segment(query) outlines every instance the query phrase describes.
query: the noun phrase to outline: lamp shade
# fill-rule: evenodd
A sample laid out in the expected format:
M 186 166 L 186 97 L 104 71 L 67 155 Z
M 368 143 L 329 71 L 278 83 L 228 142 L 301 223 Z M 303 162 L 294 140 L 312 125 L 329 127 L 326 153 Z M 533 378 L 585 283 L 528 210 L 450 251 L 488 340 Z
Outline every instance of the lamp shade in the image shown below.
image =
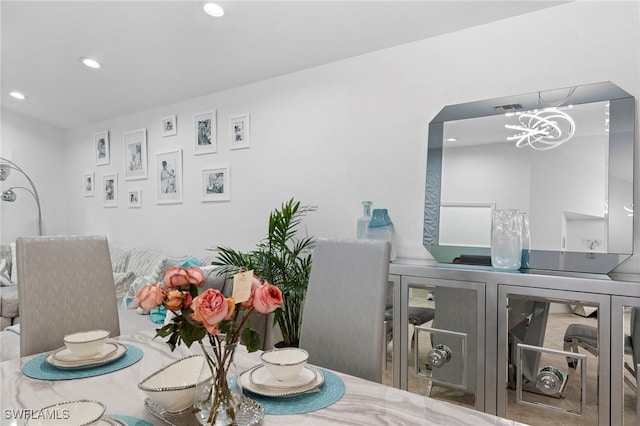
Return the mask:
M 17 197 L 15 192 L 11 189 L 6 189 L 8 190 L 3 191 L 1 195 L 2 202 L 3 201 L 12 202 L 16 201 Z

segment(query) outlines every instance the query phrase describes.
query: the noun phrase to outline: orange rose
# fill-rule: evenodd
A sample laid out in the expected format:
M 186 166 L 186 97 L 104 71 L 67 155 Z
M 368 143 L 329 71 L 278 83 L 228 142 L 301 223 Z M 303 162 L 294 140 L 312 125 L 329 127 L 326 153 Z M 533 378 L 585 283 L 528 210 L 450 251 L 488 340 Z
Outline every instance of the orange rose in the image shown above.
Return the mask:
M 253 306 L 257 312 L 265 314 L 275 311 L 279 307 L 280 307 L 283 301 L 281 290 L 277 287 L 265 281 L 260 287 L 256 288 L 253 294 Z
M 162 304 L 164 299 L 164 291 L 161 287 L 159 283 L 154 284 L 145 286 L 140 289 L 136 295 L 138 302 L 139 307 L 146 310 L 150 310 Z
M 181 290 L 172 289 L 166 292 L 166 298 L 164 302 L 165 308 L 172 311 L 180 310 L 182 308 L 185 301 L 185 295 Z
M 191 308 L 193 312 L 191 315 L 192 319 L 204 326 L 210 334 L 215 335 L 220 332 L 216 327 L 219 322 L 225 319 L 229 319 L 234 309 L 233 299 L 226 299 L 223 294 L 217 290 L 213 289 L 208 289 L 201 294 L 193 299 L 191 303 Z
M 187 273 L 189 283 L 198 286 L 202 286 L 205 281 L 205 276 L 203 272 L 200 268 L 196 267 L 188 267 L 183 270 Z
M 189 284 L 189 277 L 186 271 L 182 268 L 178 266 L 174 266 L 166 269 L 163 275 L 163 280 L 166 288 L 179 288 L 183 286 Z

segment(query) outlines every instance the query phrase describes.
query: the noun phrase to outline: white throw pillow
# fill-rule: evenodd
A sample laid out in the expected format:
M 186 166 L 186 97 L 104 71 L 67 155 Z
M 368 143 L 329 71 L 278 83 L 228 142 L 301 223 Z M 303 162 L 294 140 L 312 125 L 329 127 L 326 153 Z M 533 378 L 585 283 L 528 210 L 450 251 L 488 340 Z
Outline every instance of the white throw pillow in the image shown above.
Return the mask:
M 12 264 L 11 277 L 11 281 L 14 285 L 18 285 L 17 275 L 17 271 L 16 250 L 16 246 L 15 242 L 10 244 L 12 255 Z
M 8 270 L 7 263 L 6 259 L 2 259 L 1 261 L 0 259 L 0 287 L 13 285 L 12 281 L 11 280 L 10 274 Z

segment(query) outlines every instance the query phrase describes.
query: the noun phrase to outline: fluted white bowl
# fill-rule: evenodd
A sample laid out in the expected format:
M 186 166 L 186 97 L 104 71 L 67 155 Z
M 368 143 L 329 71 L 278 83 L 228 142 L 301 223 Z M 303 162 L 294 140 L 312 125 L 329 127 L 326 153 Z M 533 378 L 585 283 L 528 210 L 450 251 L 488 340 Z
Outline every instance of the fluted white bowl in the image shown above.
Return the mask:
M 79 357 L 89 357 L 98 354 L 103 345 L 107 342 L 110 332 L 106 330 L 92 330 L 90 331 L 85 331 L 71 334 L 64 336 L 64 344 L 72 353 Z
M 106 410 L 106 406 L 102 402 L 87 400 L 79 400 L 73 401 L 63 402 L 42 408 L 40 410 L 34 411 L 32 415 L 25 424 L 29 426 L 87 426 L 97 424 Z
M 261 354 L 261 359 L 264 365 L 271 375 L 280 381 L 287 381 L 292 379 L 298 375 L 306 365 L 309 356 L 308 352 L 303 349 L 297 348 L 284 348 L 266 351 Z
M 145 393 L 147 397 L 170 413 L 174 413 L 182 411 L 192 406 L 194 400 L 196 388 L 204 361 L 204 356 L 200 355 L 193 355 L 178 360 L 164 367 L 150 375 L 138 383 L 138 387 Z M 200 377 L 200 381 L 208 379 Z

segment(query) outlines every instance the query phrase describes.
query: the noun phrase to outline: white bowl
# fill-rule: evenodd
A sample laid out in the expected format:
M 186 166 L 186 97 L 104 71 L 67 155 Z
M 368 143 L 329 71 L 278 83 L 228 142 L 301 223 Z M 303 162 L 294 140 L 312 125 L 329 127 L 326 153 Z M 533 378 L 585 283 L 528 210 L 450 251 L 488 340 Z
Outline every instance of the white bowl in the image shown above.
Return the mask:
M 193 355 L 178 360 L 160 369 L 138 383 L 138 388 L 144 392 L 147 397 L 170 413 L 177 413 L 193 406 L 196 388 L 204 361 L 204 356 L 200 355 Z
M 89 357 L 98 354 L 103 345 L 107 342 L 110 332 L 105 330 L 90 330 L 92 331 L 87 331 L 70 334 L 64 337 L 64 344 L 72 353 L 79 357 Z
M 295 348 L 284 348 L 266 351 L 261 354 L 261 358 L 268 371 L 279 381 L 287 381 L 296 377 L 305 366 L 309 356 L 308 352 L 303 349 Z
M 97 424 L 106 410 L 106 406 L 100 402 L 88 400 L 71 401 L 64 402 L 45 407 L 34 412 L 25 424 L 29 426 L 46 426 L 53 425 L 76 426 L 85 426 Z

